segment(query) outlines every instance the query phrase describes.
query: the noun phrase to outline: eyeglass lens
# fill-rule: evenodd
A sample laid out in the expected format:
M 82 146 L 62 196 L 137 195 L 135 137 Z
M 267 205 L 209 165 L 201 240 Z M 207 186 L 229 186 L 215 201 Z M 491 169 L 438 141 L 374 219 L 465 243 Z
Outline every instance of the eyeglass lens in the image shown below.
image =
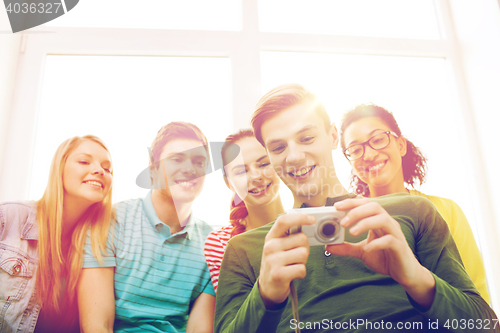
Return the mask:
M 390 140 L 390 134 L 386 132 L 375 135 L 367 141 L 367 142 L 349 147 L 346 151 L 350 160 L 355 160 L 360 158 L 364 155 L 365 145 L 368 144 L 372 148 L 376 150 L 383 149 L 389 144 Z

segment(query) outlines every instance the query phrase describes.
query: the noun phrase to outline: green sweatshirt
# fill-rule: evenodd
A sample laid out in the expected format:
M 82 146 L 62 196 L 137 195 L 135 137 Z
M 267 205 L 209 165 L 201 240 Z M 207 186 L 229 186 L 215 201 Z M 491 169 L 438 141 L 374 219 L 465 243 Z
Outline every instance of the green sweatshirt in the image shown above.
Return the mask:
M 359 259 L 325 254 L 324 246 L 312 246 L 306 266 L 307 276 L 303 279 L 294 281 L 298 295 L 300 323 L 293 319 L 290 301 L 286 301 L 277 310 L 267 311 L 260 296 L 257 280 L 259 275 L 264 239 L 274 222 L 234 237 L 228 242 L 221 268 L 215 314 L 215 332 L 293 332 L 296 326 L 307 332 L 330 332 L 334 331 L 355 332 L 378 331 L 416 331 L 423 332 L 452 331 L 477 332 L 494 331 L 500 332 L 495 313 L 481 297 L 465 270 L 456 246 L 451 236 L 446 223 L 428 199 L 407 194 L 393 194 L 374 199 L 399 223 L 410 247 L 421 264 L 430 270 L 436 281 L 436 294 L 432 305 L 426 311 L 413 301 L 401 286 L 389 276 L 378 274 L 371 270 Z M 346 241 L 356 243 L 366 238 L 366 234 L 354 238 L 346 230 Z

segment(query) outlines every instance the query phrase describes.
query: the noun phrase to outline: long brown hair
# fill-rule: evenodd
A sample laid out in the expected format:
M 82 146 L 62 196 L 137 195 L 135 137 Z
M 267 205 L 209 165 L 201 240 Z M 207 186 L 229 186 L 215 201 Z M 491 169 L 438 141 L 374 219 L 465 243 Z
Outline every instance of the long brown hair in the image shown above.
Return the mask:
M 343 115 L 341 127 L 341 146 L 343 151 L 346 148 L 344 136 L 345 130 L 354 122 L 361 119 L 371 117 L 375 117 L 381 120 L 394 132 L 400 137 L 402 136 L 401 131 L 393 114 L 382 107 L 372 104 L 360 104 Z M 419 148 L 414 145 L 411 141 L 405 138 L 407 143 L 407 152 L 402 158 L 402 165 L 404 182 L 414 188 L 417 183 L 420 185 L 425 181 L 427 159 L 423 155 Z M 368 185 L 364 182 L 356 175 L 355 170 L 351 170 L 351 186 L 356 193 L 366 197 L 370 195 L 370 191 Z
M 81 137 L 76 136 L 65 141 L 59 146 L 52 160 L 47 187 L 42 197 L 37 203 L 37 217 L 39 236 L 38 244 L 39 262 L 36 277 L 36 292 L 37 300 L 50 310 L 60 311 L 60 303 L 58 298 L 64 291 L 70 303 L 75 302 L 76 289 L 83 260 L 83 249 L 89 228 L 92 252 L 101 264 L 111 221 L 112 203 L 112 188 L 102 202 L 95 203 L 88 208 L 73 231 L 68 257 L 64 258 L 62 251 L 62 225 L 64 196 L 63 173 L 68 156 L 74 150 L 85 140 L 90 140 L 96 142 L 109 152 L 103 141 L 92 134 Z M 65 292 L 60 278 L 67 272 L 67 279 Z
M 234 227 L 231 233 L 231 237 L 244 232 L 246 230 L 246 226 L 243 224 L 243 220 L 248 216 L 248 211 L 246 206 L 242 199 L 235 193 L 231 201 L 230 212 L 230 222 Z M 225 170 L 225 166 L 230 162 L 228 159 L 227 152 L 230 147 L 234 147 L 234 145 L 240 140 L 248 137 L 253 138 L 255 133 L 250 129 L 242 129 L 236 133 L 228 136 L 225 140 L 225 142 L 221 150 L 221 154 L 223 165 L 223 177 L 226 184 L 229 184 Z

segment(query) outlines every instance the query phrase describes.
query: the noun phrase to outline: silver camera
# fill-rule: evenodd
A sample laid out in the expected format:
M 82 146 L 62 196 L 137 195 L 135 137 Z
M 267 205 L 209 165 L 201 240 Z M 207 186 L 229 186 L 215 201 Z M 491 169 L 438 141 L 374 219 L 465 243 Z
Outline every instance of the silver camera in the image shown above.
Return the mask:
M 288 213 L 297 213 L 311 215 L 316 218 L 316 223 L 313 225 L 306 225 L 293 227 L 289 229 L 289 234 L 294 234 L 300 232 L 304 232 L 307 236 L 309 240 L 309 244 L 312 246 L 316 245 L 335 244 L 339 244 L 344 242 L 345 234 L 345 228 L 340 225 L 340 221 L 346 214 L 345 212 L 336 210 L 332 205 L 327 207 L 319 207 L 295 209 L 288 211 Z

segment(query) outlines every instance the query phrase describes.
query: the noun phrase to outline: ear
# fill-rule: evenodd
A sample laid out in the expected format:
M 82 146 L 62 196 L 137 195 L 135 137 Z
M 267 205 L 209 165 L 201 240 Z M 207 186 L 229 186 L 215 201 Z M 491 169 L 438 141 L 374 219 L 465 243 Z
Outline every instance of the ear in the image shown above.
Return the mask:
M 159 184 L 161 189 L 169 189 L 168 182 L 168 180 L 164 177 L 166 177 L 166 173 L 164 160 L 161 160 L 160 165 L 161 163 L 161 169 L 163 172 L 159 172 L 158 173 L 159 175 Z M 160 168 L 158 168 L 158 171 L 160 170 Z
M 227 176 L 223 175 L 223 178 L 225 183 L 228 188 L 229 189 L 234 192 L 235 192 L 232 186 L 229 181 L 228 182 Z
M 332 123 L 330 127 L 329 133 L 328 133 L 332 140 L 332 150 L 336 149 L 338 147 L 339 141 L 339 135 L 336 127 L 334 123 Z
M 407 141 L 403 136 L 399 136 L 401 137 L 397 138 L 397 143 L 398 149 L 400 153 L 401 157 L 405 156 L 407 152 Z

